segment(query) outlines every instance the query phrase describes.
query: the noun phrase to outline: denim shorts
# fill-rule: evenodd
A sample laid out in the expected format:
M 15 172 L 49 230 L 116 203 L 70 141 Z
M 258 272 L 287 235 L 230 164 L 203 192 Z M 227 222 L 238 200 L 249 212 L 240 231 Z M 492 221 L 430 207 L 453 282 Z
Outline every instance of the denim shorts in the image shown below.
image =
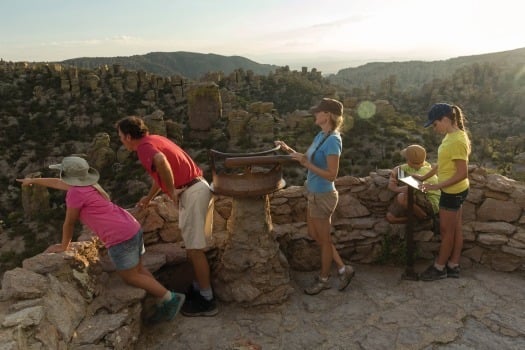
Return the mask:
M 130 269 L 136 266 L 139 262 L 140 258 L 145 252 L 143 237 L 143 231 L 144 230 L 140 229 L 135 236 L 128 240 L 108 248 L 108 253 L 117 270 L 125 270 Z
M 441 194 L 439 204 L 440 209 L 443 209 L 451 211 L 458 211 L 461 207 L 468 194 L 468 188 L 464 191 L 456 194 L 451 194 L 441 191 Z

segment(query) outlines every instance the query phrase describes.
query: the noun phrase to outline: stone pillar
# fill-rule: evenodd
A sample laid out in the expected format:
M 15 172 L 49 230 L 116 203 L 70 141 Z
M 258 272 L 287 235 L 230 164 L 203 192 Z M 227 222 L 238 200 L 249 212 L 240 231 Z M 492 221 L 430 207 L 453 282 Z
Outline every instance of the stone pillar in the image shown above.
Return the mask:
M 284 302 L 293 291 L 289 283 L 289 266 L 286 258 L 280 250 L 279 245 L 271 233 L 272 228 L 269 199 L 266 194 L 262 197 L 233 198 L 231 215 L 228 221 L 228 237 L 224 250 L 219 258 L 219 263 L 213 274 L 213 283 L 215 292 L 220 299 L 229 302 L 233 301 L 252 306 L 266 304 L 276 304 Z
M 239 146 L 239 142 L 243 136 L 246 136 L 246 127 L 250 119 L 250 115 L 247 111 L 241 110 L 232 110 L 228 115 L 228 132 L 230 136 L 229 147 L 230 150 L 234 150 L 243 149 Z
M 115 162 L 116 154 L 114 150 L 110 146 L 110 137 L 108 133 L 105 132 L 101 132 L 96 134 L 88 150 L 87 159 L 90 165 L 97 170 L 102 173 L 111 168 Z
M 24 214 L 26 218 L 33 218 L 36 214 L 41 213 L 46 211 L 50 209 L 49 200 L 49 192 L 47 187 L 35 185 L 21 187 L 22 193 L 22 205 L 24 210 Z M 41 173 L 37 172 L 26 175 L 27 178 L 41 178 Z
M 218 85 L 214 83 L 202 83 L 193 85 L 187 94 L 188 102 L 188 124 L 192 130 L 205 131 L 210 130 L 215 122 L 222 117 L 222 105 L 220 93 Z
M 143 118 L 145 123 L 148 127 L 150 133 L 165 136 L 167 136 L 166 124 L 164 118 L 164 112 L 160 110 L 155 110 L 152 114 L 148 115 Z

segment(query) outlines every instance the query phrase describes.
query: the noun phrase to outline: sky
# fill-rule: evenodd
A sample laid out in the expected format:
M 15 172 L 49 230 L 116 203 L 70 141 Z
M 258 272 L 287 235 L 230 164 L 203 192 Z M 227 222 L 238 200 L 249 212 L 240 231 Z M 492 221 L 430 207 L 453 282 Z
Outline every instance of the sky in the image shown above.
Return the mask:
M 518 0 L 443 0 L 437 1 L 415 0 L 143 0 L 22 0 L 18 1 L 0 0 L 0 58 L 7 61 L 58 61 L 79 57 L 106 57 L 139 55 L 157 51 L 166 52 L 184 51 L 246 57 L 259 63 L 288 65 L 293 69 L 299 69 L 303 66 L 316 68 L 324 73 L 335 73 L 338 69 L 355 66 L 374 61 L 440 60 L 454 57 L 503 51 L 525 47 L 525 31 L 522 24 L 525 13 L 525 2 Z

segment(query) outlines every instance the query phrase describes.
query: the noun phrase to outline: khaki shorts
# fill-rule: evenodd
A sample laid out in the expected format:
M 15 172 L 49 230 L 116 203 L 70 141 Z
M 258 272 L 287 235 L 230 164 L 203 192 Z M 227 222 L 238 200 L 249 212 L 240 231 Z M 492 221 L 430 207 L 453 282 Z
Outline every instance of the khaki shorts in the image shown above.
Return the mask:
M 313 193 L 307 193 L 308 205 L 307 209 L 310 217 L 315 218 L 330 218 L 335 210 L 338 202 L 338 191 L 331 191 L 333 192 Z
M 208 183 L 204 181 L 200 181 L 182 192 L 179 198 L 179 226 L 186 249 L 202 249 L 206 248 L 206 237 L 211 237 L 213 220 L 213 210 L 214 208 L 212 195 Z
M 418 205 L 430 218 L 434 214 L 432 205 L 423 192 L 417 191 L 415 194 L 415 199 L 414 204 Z M 406 210 L 402 205 L 398 203 L 397 198 L 394 199 L 393 203 L 389 206 L 388 211 L 392 214 L 397 217 L 403 217 L 407 215 Z

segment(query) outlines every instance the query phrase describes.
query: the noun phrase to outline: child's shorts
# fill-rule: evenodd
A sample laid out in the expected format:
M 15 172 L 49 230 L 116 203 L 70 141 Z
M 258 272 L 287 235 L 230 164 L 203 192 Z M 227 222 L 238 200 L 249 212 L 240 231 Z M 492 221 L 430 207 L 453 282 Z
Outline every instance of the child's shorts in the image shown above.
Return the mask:
M 135 236 L 128 240 L 108 248 L 108 253 L 116 268 L 116 270 L 127 270 L 132 268 L 136 266 L 139 262 L 140 258 L 145 252 L 143 237 L 143 231 L 144 230 L 140 229 Z

